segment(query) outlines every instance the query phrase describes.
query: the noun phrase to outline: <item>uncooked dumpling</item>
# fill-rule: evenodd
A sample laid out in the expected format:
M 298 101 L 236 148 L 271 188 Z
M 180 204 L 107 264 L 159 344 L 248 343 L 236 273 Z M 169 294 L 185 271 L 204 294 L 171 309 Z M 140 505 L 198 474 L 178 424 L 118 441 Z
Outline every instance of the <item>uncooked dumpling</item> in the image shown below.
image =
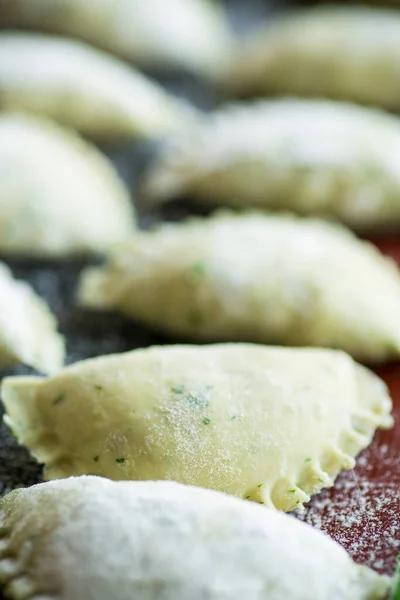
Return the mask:
M 229 56 L 232 42 L 227 23 L 222 10 L 216 2 L 207 0 L 8 0 L 2 0 L 2 22 L 15 27 L 23 26 L 34 27 L 80 38 L 104 49 L 115 53 L 144 67 L 179 67 L 207 76 L 216 74 Z
M 12 492 L 0 501 L 0 579 L 8 596 L 16 600 L 27 598 L 38 599 L 80 600 L 92 598 L 98 600 L 281 600 L 383 600 L 389 590 L 390 579 L 353 562 L 344 549 L 326 535 L 291 517 L 217 492 L 166 482 L 112 482 L 101 478 L 82 477 L 37 485 Z
M 115 309 L 154 328 L 189 339 L 204 341 L 250 341 L 289 345 L 334 347 L 343 349 L 362 361 L 383 361 L 400 356 L 400 276 L 394 263 L 380 254 L 372 245 L 358 240 L 349 230 L 317 220 L 306 220 L 291 216 L 270 216 L 261 214 L 233 215 L 227 213 L 208 219 L 194 219 L 183 224 L 165 225 L 151 232 L 141 234 L 112 254 L 104 266 L 85 270 L 81 282 L 79 296 L 81 304 L 94 309 Z
M 57 332 L 57 325 L 56 320 L 46 304 L 27 283 L 15 280 L 7 266 L 0 262 L 0 367 L 5 368 L 21 363 L 31 366 L 44 373 L 53 372 L 62 366 L 64 359 L 64 340 Z
M 134 216 L 128 192 L 109 161 L 100 152 L 73 133 L 63 130 L 51 122 L 20 114 L 4 114 L 0 115 L 0 251 L 13 255 L 53 258 L 88 253 L 103 252 L 130 236 L 134 230 Z
M 271 20 L 239 45 L 237 52 L 232 57 L 231 68 L 226 80 L 234 92 L 250 94 L 263 94 L 276 93 L 337 98 L 378 105 L 397 110 L 400 106 L 400 13 L 396 10 L 361 7 L 328 6 L 313 8 Z
M 204 203 L 292 210 L 301 213 L 335 217 L 358 229 L 400 228 L 400 123 L 398 119 L 381 112 L 348 104 L 307 100 L 279 100 L 233 106 L 216 113 L 195 130 L 181 135 L 159 158 L 150 170 L 145 182 L 144 192 L 148 200 L 159 201 L 182 195 Z
M 174 98 L 156 84 L 132 68 L 116 59 L 81 42 L 50 36 L 11 32 L 0 34 L 0 106 L 4 109 L 19 109 L 48 116 L 66 125 L 73 127 L 90 136 L 106 138 L 124 138 L 161 136 L 181 127 L 193 118 L 192 112 L 183 101 Z
M 12 377 L 4 380 L 1 392 L 7 415 L 5 420 L 17 437 L 46 468 L 45 476 L 50 479 L 85 474 L 96 474 L 115 479 L 165 479 L 220 490 L 285 510 L 299 507 L 323 487 L 331 486 L 338 472 L 355 466 L 354 456 L 369 444 L 376 428 L 392 426 L 391 403 L 385 384 L 374 374 L 356 363 L 346 354 L 334 350 L 273 348 L 249 344 L 227 344 L 206 346 L 162 346 L 83 361 L 65 369 L 53 378 Z

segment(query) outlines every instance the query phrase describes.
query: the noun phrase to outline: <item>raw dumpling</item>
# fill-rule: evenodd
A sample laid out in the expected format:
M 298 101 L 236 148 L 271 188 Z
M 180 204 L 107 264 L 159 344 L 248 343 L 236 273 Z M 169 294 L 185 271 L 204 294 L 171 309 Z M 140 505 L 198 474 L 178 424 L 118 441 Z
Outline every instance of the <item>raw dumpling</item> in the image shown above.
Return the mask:
M 355 363 L 348 355 L 334 350 L 273 348 L 248 344 L 229 344 L 209 346 L 162 346 L 83 361 L 65 369 L 53 378 L 12 377 L 4 380 L 1 392 L 7 415 L 5 420 L 20 442 L 27 445 L 34 456 L 46 465 L 46 477 L 50 479 L 85 474 L 96 474 L 114 479 L 165 479 L 220 490 L 287 511 L 299 507 L 323 487 L 331 486 L 338 472 L 355 466 L 354 456 L 369 444 L 377 427 L 386 428 L 392 426 L 391 402 L 385 385 L 376 375 Z
M 394 263 L 380 254 L 372 245 L 359 241 L 349 230 L 317 220 L 303 220 L 293 216 L 270 216 L 261 214 L 233 215 L 227 213 L 208 219 L 194 219 L 183 224 L 165 225 L 149 233 L 142 233 L 113 253 L 103 267 L 91 268 L 83 273 L 79 293 L 80 304 L 95 309 L 114 309 L 157 329 L 189 339 L 204 341 L 249 341 L 289 345 L 334 347 L 343 349 L 362 361 L 377 362 L 400 357 L 400 276 Z
M 73 133 L 63 130 L 51 122 L 20 114 L 4 114 L 0 115 L 0 251 L 14 255 L 51 258 L 78 254 L 102 252 L 130 236 L 134 230 L 134 217 L 128 191 L 111 164 L 100 152 Z
M 82 477 L 37 485 L 12 492 L 0 501 L 0 581 L 10 599 L 37 598 L 68 600 L 205 600 L 383 600 L 389 590 L 390 580 L 363 566 L 354 563 L 344 549 L 323 533 L 289 516 L 217 492 L 166 482 L 114 482 L 94 477 Z
M 181 127 L 186 120 L 191 121 L 193 114 L 184 102 L 172 97 L 158 85 L 128 66 L 114 58 L 79 42 L 51 36 L 11 32 L 0 34 L 0 106 L 4 109 L 19 109 L 48 116 L 64 124 L 75 128 L 87 135 L 106 138 L 124 138 L 161 136 Z
M 14 27 L 25 26 L 43 29 L 58 33 L 75 36 L 114 53 L 145 67 L 179 67 L 207 76 L 216 74 L 226 62 L 233 45 L 227 23 L 221 8 L 215 2 L 207 0 L 89 0 L 28 0 L 2 0 L 2 17 L 3 23 Z
M 229 107 L 217 113 L 189 134 L 184 134 L 162 154 L 150 170 L 145 183 L 144 192 L 148 199 L 158 201 L 182 195 L 194 198 L 204 203 L 293 210 L 302 214 L 316 214 L 335 217 L 358 229 L 400 228 L 400 120 L 381 112 L 348 104 L 307 100 L 282 100 Z
M 328 6 L 313 8 L 272 20 L 239 46 L 238 50 L 232 57 L 231 68 L 226 80 L 234 92 L 249 94 L 264 94 L 275 93 L 330 97 L 387 107 L 396 110 L 400 108 L 400 13 L 396 10 L 361 7 Z
M 44 373 L 52 372 L 60 368 L 64 361 L 64 340 L 57 332 L 57 325 L 56 320 L 46 304 L 33 290 L 27 283 L 13 279 L 11 272 L 4 264 L 0 262 L 0 367 L 11 367 L 18 363 L 22 363 L 31 366 Z

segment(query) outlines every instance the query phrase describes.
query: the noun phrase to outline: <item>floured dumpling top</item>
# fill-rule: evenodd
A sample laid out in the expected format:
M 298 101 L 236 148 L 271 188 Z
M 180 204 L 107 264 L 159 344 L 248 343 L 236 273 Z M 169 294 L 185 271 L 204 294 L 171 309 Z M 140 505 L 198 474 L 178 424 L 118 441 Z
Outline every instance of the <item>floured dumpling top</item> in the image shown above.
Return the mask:
M 10 367 L 19 363 L 23 363 L 45 373 L 56 371 L 63 365 L 65 352 L 63 337 L 57 333 L 57 322 L 44 300 L 41 299 L 27 283 L 15 280 L 7 266 L 0 262 L 0 367 Z
M 83 361 L 66 368 L 53 378 L 12 377 L 3 380 L 1 395 L 7 415 L 5 421 L 19 439 L 46 468 L 45 476 L 50 479 L 85 474 L 96 474 L 115 479 L 165 479 L 220 490 L 287 511 L 299 507 L 323 487 L 330 487 L 341 469 L 352 469 L 355 464 L 354 457 L 369 444 L 376 428 L 392 426 L 391 403 L 385 384 L 376 376 L 342 352 L 322 349 L 287 349 L 244 344 L 226 344 L 206 346 L 162 346 Z
M 2 0 L 2 23 L 15 27 L 24 26 L 34 27 L 58 33 L 75 36 L 130 60 L 143 67 L 180 67 L 206 76 L 215 75 L 226 61 L 232 48 L 232 40 L 224 14 L 217 2 L 206 0 L 96 0 L 87 2 L 79 0 Z
M 4 582 L 6 592 L 12 599 L 39 598 L 66 600 L 162 600 L 289 600 L 383 600 L 389 588 L 389 579 L 353 562 L 344 549 L 326 535 L 293 518 L 217 492 L 166 482 L 113 482 L 93 477 L 82 477 L 37 485 L 28 489 L 14 491 L 0 501 L 0 581 Z
M 356 229 L 400 228 L 400 122 L 398 118 L 379 111 L 359 107 L 349 104 L 324 101 L 287 99 L 230 106 L 220 110 L 189 132 L 184 132 L 161 153 L 145 178 L 144 193 L 148 200 L 157 202 L 180 196 L 184 196 L 208 204 L 257 207 L 271 209 L 289 209 L 305 215 L 318 215 L 338 218 Z
M 47 116 L 66 125 L 76 128 L 86 135 L 102 138 L 128 139 L 135 137 L 153 137 L 162 136 L 182 127 L 194 118 L 194 113 L 185 102 L 170 96 L 163 88 L 123 62 L 85 44 L 77 41 L 45 35 L 16 32 L 0 33 L 0 107 L 4 109 L 19 109 Z
M 232 54 L 231 69 L 226 79 L 233 92 L 249 94 L 267 94 L 271 93 L 329 97 L 382 106 L 396 110 L 400 108 L 400 14 L 397 10 L 357 6 L 323 6 L 304 10 L 275 19 L 271 19 L 239 45 L 236 53 Z
M 0 251 L 12 255 L 21 255 L 27 258 L 34 257 L 58 258 L 64 256 L 104 252 L 117 243 L 127 239 L 134 231 L 134 214 L 128 191 L 109 160 L 96 149 L 73 133 L 64 130 L 51 122 L 21 114 L 4 114 L 0 115 Z
M 210 341 L 248 341 L 289 345 L 334 347 L 343 349 L 362 361 L 377 362 L 400 357 L 400 276 L 396 265 L 370 244 L 360 241 L 349 230 L 320 221 L 302 219 L 292 216 L 271 216 L 259 213 L 239 215 L 221 213 L 210 219 L 193 219 L 182 224 L 164 225 L 152 231 L 140 234 L 110 255 L 104 266 L 86 269 L 81 279 L 79 298 L 82 305 L 96 309 L 115 309 L 156 329 L 191 340 Z

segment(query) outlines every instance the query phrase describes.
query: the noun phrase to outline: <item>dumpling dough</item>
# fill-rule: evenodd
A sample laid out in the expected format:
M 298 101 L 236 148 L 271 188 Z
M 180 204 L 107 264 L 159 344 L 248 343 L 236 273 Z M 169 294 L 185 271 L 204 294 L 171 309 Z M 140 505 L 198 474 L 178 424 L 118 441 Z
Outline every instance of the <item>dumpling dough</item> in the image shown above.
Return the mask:
M 134 230 L 134 216 L 128 191 L 107 158 L 90 145 L 73 133 L 63 130 L 51 122 L 19 114 L 4 114 L 0 115 L 0 251 L 29 258 L 39 256 L 49 258 L 104 251 L 129 237 Z
M 206 76 L 215 75 L 226 62 L 232 47 L 232 41 L 224 14 L 216 2 L 208 0 L 91 0 L 87 2 L 82 0 L 2 0 L 2 20 L 4 24 L 18 27 L 22 25 L 78 37 L 104 49 L 115 53 L 143 67 L 180 67 Z
M 46 468 L 45 476 L 50 479 L 85 474 L 96 474 L 115 479 L 165 479 L 220 490 L 244 498 L 249 498 L 286 511 L 299 507 L 323 487 L 331 486 L 338 472 L 355 466 L 354 456 L 369 444 L 377 427 L 386 428 L 392 426 L 391 402 L 385 385 L 376 375 L 355 363 L 348 355 L 334 350 L 272 348 L 248 344 L 229 344 L 205 346 L 162 346 L 83 361 L 65 369 L 53 378 L 12 377 L 4 380 L 1 392 L 7 415 L 4 419 L 16 436 Z
M 148 200 L 159 201 L 184 195 L 207 204 L 217 204 L 291 210 L 301 213 L 335 217 L 358 229 L 400 228 L 400 123 L 398 119 L 381 112 L 342 103 L 306 100 L 280 100 L 233 106 L 216 113 L 195 130 L 181 135 L 158 159 L 148 173 L 143 190 Z
M 0 501 L 0 580 L 10 598 L 76 600 L 80 599 L 113 600 L 226 600 L 369 600 L 383 600 L 389 590 L 389 579 L 353 562 L 344 549 L 326 535 L 291 517 L 217 492 L 166 482 L 114 482 L 94 477 L 82 477 L 38 485 L 11 493 Z
M 33 290 L 27 283 L 15 280 L 7 266 L 0 262 L 0 367 L 11 367 L 18 363 L 22 363 L 31 366 L 44 373 L 52 372 L 60 368 L 64 361 L 64 341 L 62 336 L 57 333 L 57 325 L 56 320 L 46 304 Z
M 192 112 L 184 102 L 174 98 L 154 82 L 118 60 L 81 42 L 50 36 L 12 32 L 0 34 L 0 106 L 4 109 L 19 109 L 48 116 L 61 123 L 75 128 L 87 135 L 104 138 L 160 137 L 180 127 L 194 118 Z
M 252 94 L 266 94 L 273 93 L 331 97 L 381 106 L 396 110 L 400 108 L 400 14 L 397 10 L 362 7 L 329 6 L 313 8 L 271 20 L 239 45 L 237 52 L 233 54 L 227 81 L 233 92 Z
M 210 219 L 194 219 L 183 224 L 165 225 L 151 232 L 141 234 L 112 254 L 105 266 L 85 270 L 80 283 L 79 298 L 82 305 L 96 309 L 115 309 L 154 328 L 190 339 L 205 341 L 245 341 L 306 346 L 325 346 L 343 349 L 362 361 L 377 362 L 400 357 L 400 276 L 394 263 L 380 254 L 372 245 L 359 241 L 349 230 L 317 220 L 304 220 L 290 216 L 271 216 L 256 213 L 245 215 L 220 214 Z

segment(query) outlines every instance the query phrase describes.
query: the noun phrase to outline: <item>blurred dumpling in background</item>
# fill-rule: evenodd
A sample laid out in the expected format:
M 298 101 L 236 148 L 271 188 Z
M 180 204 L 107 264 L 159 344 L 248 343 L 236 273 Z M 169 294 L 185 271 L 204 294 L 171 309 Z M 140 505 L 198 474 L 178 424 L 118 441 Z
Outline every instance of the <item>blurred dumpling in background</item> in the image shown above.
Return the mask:
M 14 279 L 11 272 L 6 265 L 0 262 L 0 364 L 1 368 L 13 366 L 20 363 L 33 367 L 41 372 L 48 373 L 56 371 L 63 365 L 65 351 L 63 338 L 57 331 L 57 322 L 45 301 L 38 296 L 28 283 Z
M 324 346 L 343 349 L 361 361 L 378 362 L 400 357 L 400 275 L 396 265 L 377 251 L 375 247 L 359 240 L 347 229 L 318 220 L 302 219 L 289 215 L 272 215 L 258 214 L 238 215 L 222 213 L 208 219 L 193 219 L 181 224 L 166 224 L 149 232 L 141 233 L 111 254 L 104 266 L 86 269 L 82 277 L 78 299 L 83 305 L 98 310 L 117 310 L 160 331 L 198 341 L 251 341 L 281 345 Z
M 102 252 L 131 235 L 134 230 L 134 214 L 128 191 L 107 158 L 73 132 L 65 131 L 51 122 L 22 114 L 11 114 L 3 113 L 0 117 L 0 251 L 11 255 L 53 258 L 65 256 Z
M 230 70 L 226 78 L 228 87 L 233 93 L 263 95 L 272 93 L 293 94 L 308 96 L 323 96 L 377 105 L 396 110 L 400 108 L 400 11 L 358 6 L 322 6 L 271 20 L 241 43 L 232 58 Z
M 292 210 L 304 215 L 317 215 L 337 218 L 357 230 L 400 229 L 400 122 L 398 118 L 379 111 L 343 103 L 318 100 L 296 100 L 288 99 L 233 105 L 222 109 L 201 122 L 197 128 L 183 133 L 163 151 L 148 172 L 143 185 L 143 194 L 147 202 L 160 202 L 176 197 L 183 196 L 207 205 L 228 205 L 234 207 L 256 207 L 269 209 Z
M 194 119 L 194 112 L 186 103 L 171 96 L 160 86 L 126 64 L 81 42 L 46 35 L 11 32 L 0 34 L 0 109 L 19 109 L 48 116 L 89 136 L 115 139 L 141 137 L 159 137 L 178 129 Z
M 226 18 L 220 6 L 212 0 L 19 0 L 3 0 L 1 10 L 4 24 L 14 27 L 25 26 L 78 37 L 132 61 L 142 67 L 177 67 L 206 76 L 211 76 L 217 73 L 229 56 L 232 42 Z

